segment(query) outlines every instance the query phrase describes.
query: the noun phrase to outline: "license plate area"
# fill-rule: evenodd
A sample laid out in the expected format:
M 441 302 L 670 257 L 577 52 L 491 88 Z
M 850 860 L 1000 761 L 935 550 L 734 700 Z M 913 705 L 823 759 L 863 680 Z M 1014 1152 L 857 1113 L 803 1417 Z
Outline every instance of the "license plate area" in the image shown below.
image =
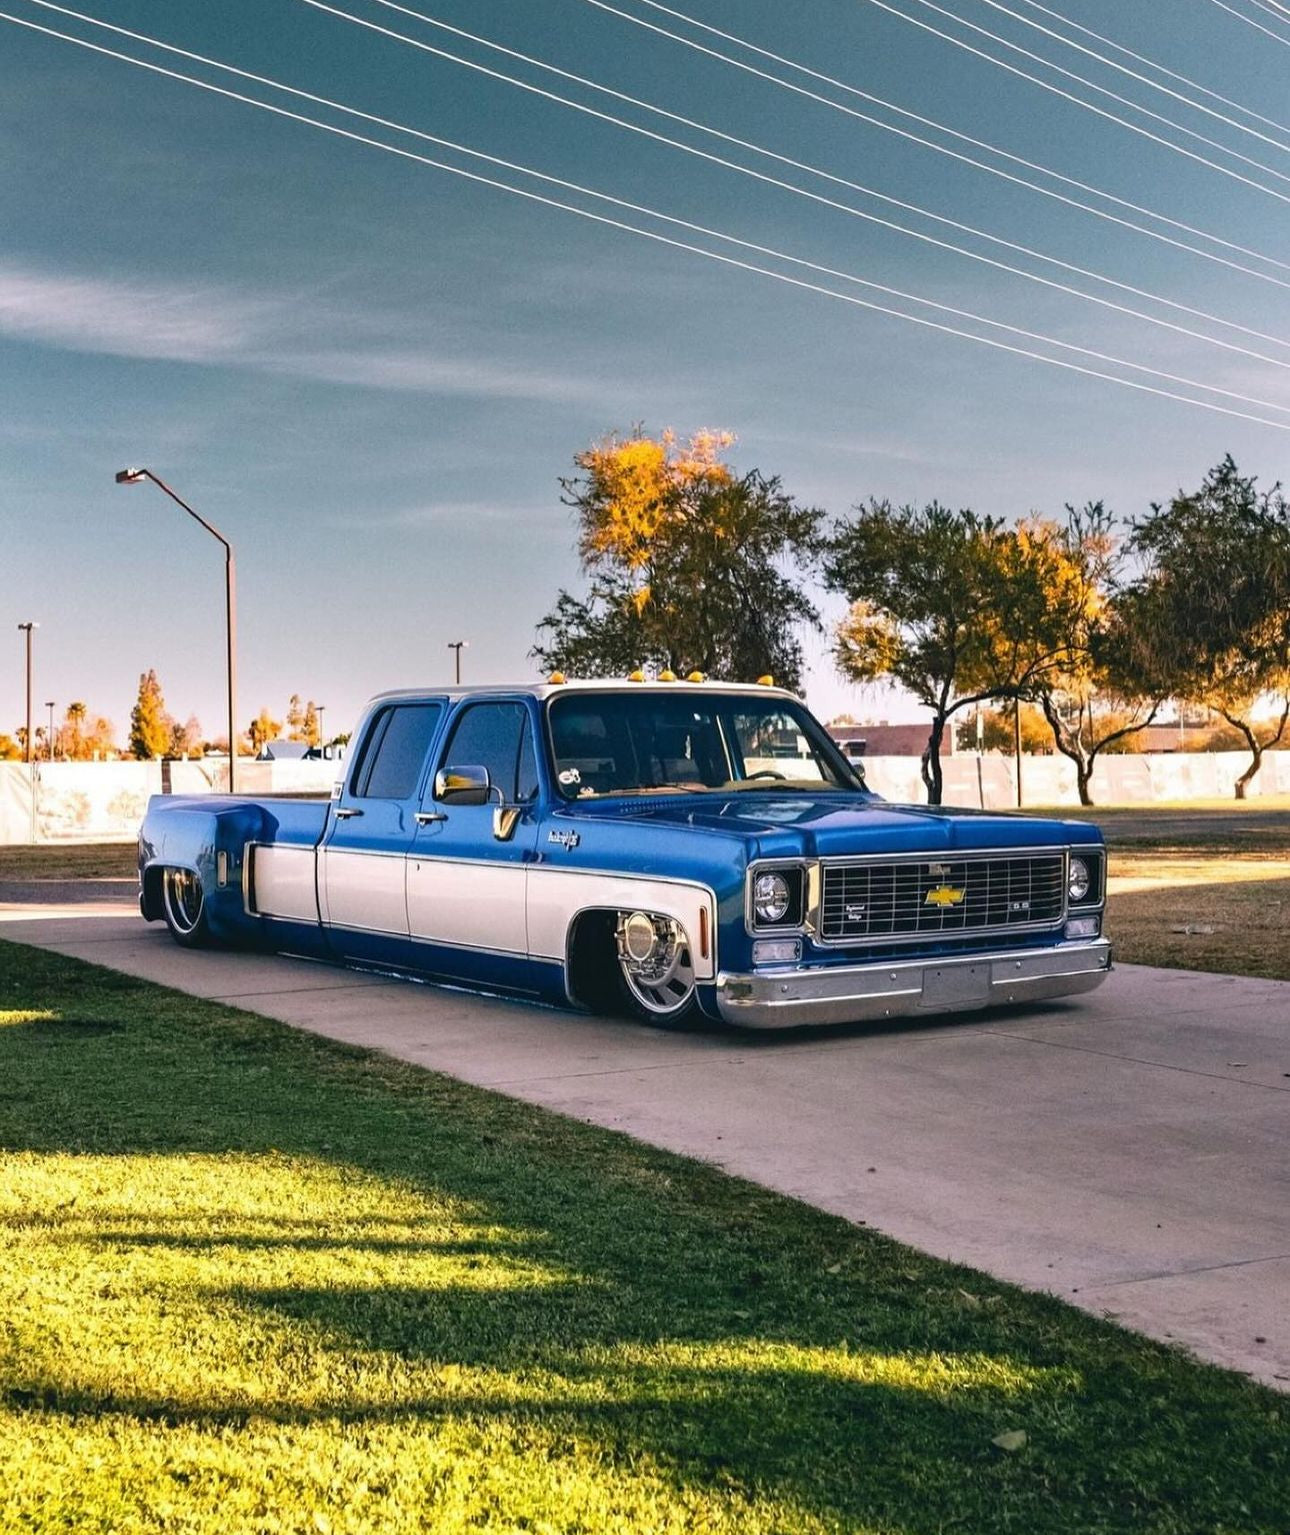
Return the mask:
M 991 983 L 991 966 L 987 963 L 977 964 L 956 964 L 939 967 L 930 964 L 924 971 L 921 1006 L 930 1010 L 949 1010 L 982 1006 L 989 1002 Z

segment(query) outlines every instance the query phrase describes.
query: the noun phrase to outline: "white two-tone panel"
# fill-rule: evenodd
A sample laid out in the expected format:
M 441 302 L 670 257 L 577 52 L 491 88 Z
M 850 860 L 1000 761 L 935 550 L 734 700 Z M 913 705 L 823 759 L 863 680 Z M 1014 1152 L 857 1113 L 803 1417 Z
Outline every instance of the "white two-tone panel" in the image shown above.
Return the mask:
M 673 881 L 531 866 L 528 872 L 527 906 L 529 951 L 534 957 L 565 961 L 567 936 L 576 914 L 589 908 L 622 911 L 642 910 L 671 917 L 681 924 L 690 940 L 697 980 L 710 981 L 715 973 L 715 914 L 713 893 L 704 887 Z M 708 936 L 707 953 L 701 953 L 701 911 Z
M 409 930 L 405 884 L 405 857 L 403 853 L 373 852 L 325 847 L 319 851 L 320 878 L 329 925 L 406 936 Z
M 249 907 L 255 914 L 317 924 L 319 920 L 316 880 L 315 850 L 312 846 L 306 847 L 248 844 L 245 856 L 250 860 Z
M 527 867 L 517 861 L 478 862 L 463 858 L 421 859 L 411 856 L 407 864 L 407 902 L 410 936 L 458 947 L 477 948 L 522 955 L 527 952 L 525 897 Z

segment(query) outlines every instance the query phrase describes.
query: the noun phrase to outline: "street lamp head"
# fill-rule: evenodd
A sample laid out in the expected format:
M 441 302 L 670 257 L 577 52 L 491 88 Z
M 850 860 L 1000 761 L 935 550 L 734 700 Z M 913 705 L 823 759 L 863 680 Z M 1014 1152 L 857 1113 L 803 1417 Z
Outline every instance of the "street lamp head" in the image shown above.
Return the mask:
M 19 622 L 16 628 L 20 631 L 25 631 L 29 632 L 41 626 L 38 622 L 28 621 L 30 622 Z
M 116 472 L 114 481 L 118 484 L 135 484 L 142 483 L 147 476 L 147 471 L 133 467 L 129 467 Z

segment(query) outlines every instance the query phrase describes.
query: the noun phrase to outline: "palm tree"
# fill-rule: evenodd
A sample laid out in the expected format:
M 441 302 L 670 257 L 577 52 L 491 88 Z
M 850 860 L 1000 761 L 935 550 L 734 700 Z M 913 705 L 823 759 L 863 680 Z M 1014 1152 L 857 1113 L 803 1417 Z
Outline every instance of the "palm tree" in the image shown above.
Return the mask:
M 87 705 L 82 701 L 73 701 L 67 706 L 66 717 L 69 738 L 64 742 L 64 755 L 71 760 L 81 760 L 83 744 L 83 723 L 87 714 Z

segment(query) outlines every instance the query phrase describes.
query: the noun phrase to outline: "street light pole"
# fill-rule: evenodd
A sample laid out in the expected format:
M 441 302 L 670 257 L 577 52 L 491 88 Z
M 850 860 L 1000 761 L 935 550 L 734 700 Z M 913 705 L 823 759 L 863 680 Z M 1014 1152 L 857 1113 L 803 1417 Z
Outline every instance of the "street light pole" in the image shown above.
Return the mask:
M 469 642 L 460 640 L 448 643 L 447 647 L 455 652 L 455 681 L 457 685 L 461 684 L 461 650 L 468 647 Z
M 25 760 L 28 765 L 34 761 L 32 718 L 33 679 L 33 631 L 40 625 L 35 622 L 30 621 L 17 624 L 19 631 L 25 631 L 26 639 L 26 697 Z
M 54 760 L 54 710 L 57 702 L 51 700 L 45 702 L 49 712 L 49 723 L 47 739 L 48 753 L 48 759 L 51 764 Z
M 323 726 L 323 721 L 325 705 L 317 705 L 316 708 L 318 739 L 318 747 L 321 753 L 324 750 L 326 743 Z
M 222 544 L 225 552 L 226 574 L 226 622 L 229 788 L 230 793 L 236 792 L 236 771 L 237 753 L 236 722 L 236 582 L 234 553 L 231 544 L 218 530 L 178 496 L 162 479 L 146 468 L 127 468 L 116 473 L 115 478 L 117 484 L 137 484 L 146 479 L 152 482 Z

